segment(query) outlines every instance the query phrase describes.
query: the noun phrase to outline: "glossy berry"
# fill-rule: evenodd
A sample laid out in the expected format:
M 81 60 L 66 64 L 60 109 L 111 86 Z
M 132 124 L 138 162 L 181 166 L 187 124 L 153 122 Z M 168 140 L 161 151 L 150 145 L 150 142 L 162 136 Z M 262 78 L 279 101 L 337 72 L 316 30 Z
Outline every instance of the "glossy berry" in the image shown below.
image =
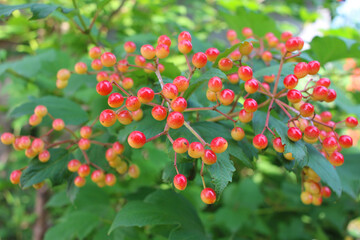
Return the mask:
M 146 64 L 146 60 L 143 56 L 139 55 L 138 54 L 135 58 L 134 63 L 135 61 L 135 65 L 140 66 L 145 66 Z
M 231 56 L 229 56 L 232 61 L 236 61 L 240 60 L 242 56 L 240 52 L 241 51 L 236 50 L 234 51 L 229 55 Z
M 173 144 L 173 148 L 175 152 L 181 154 L 187 152 L 189 147 L 189 143 L 187 139 L 183 138 L 176 138 L 178 139 L 174 140 Z
M 238 75 L 241 80 L 246 81 L 247 81 L 253 78 L 253 73 L 252 69 L 248 66 L 241 66 L 238 70 Z
M 156 106 L 154 106 L 151 113 L 154 119 L 159 120 L 157 121 L 161 121 L 165 119 L 167 115 L 167 111 L 165 107 L 158 105 Z
M 256 135 L 253 139 L 253 146 L 258 149 L 261 150 L 266 148 L 268 144 L 268 141 L 265 135 L 261 134 Z
M 70 78 L 71 74 L 69 70 L 67 69 L 60 69 L 57 73 L 57 79 L 61 81 L 66 81 Z
M 112 147 L 114 150 L 116 154 L 122 154 L 124 151 L 125 150 L 124 145 L 118 142 L 114 142 Z
M 228 147 L 228 143 L 227 142 L 224 138 L 220 137 L 215 137 L 217 138 L 214 138 L 211 142 L 210 146 L 212 150 L 216 153 L 221 153 L 225 151 L 226 151 L 227 147 Z
M 132 118 L 134 121 L 140 121 L 143 117 L 143 112 L 141 108 L 139 109 L 131 112 Z
M 273 139 L 273 147 L 276 152 L 283 153 L 285 150 L 285 144 L 282 144 L 282 141 L 280 137 L 276 137 L 278 138 Z
M 253 113 L 252 112 L 248 112 L 244 109 L 242 109 L 241 111 L 240 109 L 239 116 L 239 121 L 243 123 L 247 123 L 251 121 L 253 117 Z
M 167 123 L 169 127 L 173 129 L 177 129 L 181 127 L 184 123 L 184 117 L 182 113 L 178 112 L 170 112 L 167 118 Z
M 182 76 L 180 76 L 176 77 L 173 81 L 173 84 L 177 87 L 178 91 L 178 92 L 182 92 L 186 91 L 189 86 L 189 81 L 186 77 Z
M 285 44 L 286 49 L 288 52 L 292 52 L 298 50 L 299 46 L 299 42 L 297 38 L 293 37 L 292 37 L 288 39 Z
M 290 89 L 292 89 L 296 87 L 298 83 L 298 79 L 295 75 L 289 74 L 291 75 L 286 76 L 283 81 L 285 88 Z
M 265 51 L 262 55 L 261 57 L 264 62 L 270 62 L 272 60 L 272 56 L 271 52 L 267 51 Z
M 327 78 L 320 78 L 316 83 L 317 86 L 323 86 L 327 88 L 331 85 L 331 81 Z
M 244 130 L 240 127 L 236 127 L 232 129 L 231 133 L 231 137 L 235 140 L 237 141 L 241 141 L 245 136 L 245 134 Z
M 80 130 L 80 136 L 83 138 L 87 138 L 87 139 L 91 137 L 92 133 L 92 128 L 89 126 L 83 126 Z
M 186 102 L 185 98 L 181 97 L 176 97 L 178 98 L 173 99 L 170 106 L 171 106 L 172 110 L 176 111 L 177 112 L 183 112 L 187 107 L 187 100 Z
M 246 112 L 250 112 L 252 113 L 256 111 L 258 106 L 257 102 L 256 101 L 256 100 L 249 98 L 245 100 L 243 106 Z
M 175 188 L 179 190 L 185 190 L 185 189 L 187 185 L 187 179 L 184 175 L 180 174 L 176 174 L 173 180 L 173 181 Z
M 42 117 L 41 118 L 46 116 L 48 112 L 47 108 L 46 107 L 42 105 L 39 105 L 35 107 L 34 111 L 35 115 L 37 115 L 38 117 Z
M 63 89 L 67 87 L 68 83 L 68 81 L 66 81 L 56 80 L 56 87 L 59 89 Z
M 90 173 L 90 169 L 89 165 L 85 164 L 81 164 L 83 165 L 79 166 L 78 171 L 77 171 L 79 176 L 81 177 L 85 177 L 89 175 Z
M 127 53 L 131 53 L 135 52 L 136 48 L 136 44 L 135 43 L 131 41 L 128 41 L 124 43 L 124 49 Z
M 125 59 L 121 59 L 123 60 L 119 60 L 117 66 L 118 71 L 123 73 L 127 72 L 128 68 L 129 68 L 128 63 L 129 62 Z
M 206 97 L 209 101 L 214 102 L 217 100 L 217 93 L 213 92 L 209 90 L 207 90 L 206 95 Z
M 107 67 L 111 67 L 115 65 L 116 63 L 116 58 L 114 54 L 109 52 L 106 52 L 101 55 L 101 62 L 103 66 Z
M 140 171 L 139 167 L 135 164 L 133 164 L 129 166 L 128 171 L 128 175 L 132 178 L 138 178 L 140 175 Z
M 355 128 L 358 124 L 358 122 L 357 118 L 353 117 L 348 117 L 345 119 L 345 123 L 347 127 L 351 128 Z
M 326 151 L 331 152 L 335 151 L 338 147 L 338 143 L 335 137 L 326 137 L 323 141 L 323 147 Z
M 1 137 L 1 141 L 3 144 L 8 145 L 13 144 L 15 140 L 15 137 L 12 133 L 6 132 L 2 134 Z
M 321 120 L 322 121 L 325 123 L 329 122 L 330 120 L 331 122 L 332 116 L 331 112 L 327 111 L 325 111 L 320 114 Z
M 219 97 L 219 100 L 221 103 L 222 104 L 226 106 L 226 105 L 230 105 L 234 100 L 235 96 L 235 93 L 230 89 L 225 89 L 221 91 L 218 97 Z
M 220 53 L 220 51 L 216 48 L 210 48 L 206 50 L 205 53 L 206 55 L 208 60 L 213 62 L 214 61 L 215 61 Z
M 226 36 L 229 42 L 230 42 L 236 39 L 237 38 L 237 34 L 236 31 L 235 31 L 231 29 L 229 29 L 226 34 Z
M 313 75 L 317 74 L 320 68 L 320 63 L 317 61 L 312 61 L 308 63 L 308 74 Z
M 20 180 L 22 173 L 20 170 L 15 170 L 11 172 L 10 176 L 10 180 L 12 184 L 19 184 L 20 182 Z
M 18 142 L 18 147 L 23 150 L 24 150 L 30 147 L 31 145 L 31 141 L 29 137 L 27 136 L 24 136 L 20 137 L 20 138 Z
M 258 91 L 259 85 L 257 80 L 253 79 L 246 81 L 244 85 L 245 91 L 250 94 L 252 94 Z
M 43 140 L 39 138 L 37 138 L 33 140 L 31 144 L 31 146 L 32 150 L 36 152 L 37 153 L 41 152 L 42 151 L 43 151 L 45 144 Z
M 143 147 L 143 146 L 146 142 L 146 138 L 144 134 L 142 132 L 138 131 L 134 131 L 129 135 L 127 140 L 129 145 L 133 148 L 139 148 Z
M 134 96 L 131 96 L 127 98 L 125 104 L 127 109 L 131 111 L 135 111 L 137 110 L 141 107 L 141 103 L 138 98 L 139 97 Z
M 292 33 L 288 31 L 286 31 L 281 34 L 281 39 L 282 41 L 286 41 L 292 37 Z
M 239 51 L 241 54 L 242 55 L 246 56 L 250 54 L 252 52 L 253 48 L 253 44 L 250 42 L 242 42 L 244 43 L 240 43 L 239 50 Z
M 130 112 L 126 110 L 123 110 L 117 113 L 117 118 L 120 123 L 124 125 L 129 125 L 133 120 L 133 118 Z
M 112 186 L 116 184 L 116 178 L 114 174 L 109 173 L 105 175 L 105 184 L 108 186 Z
M 352 147 L 353 143 L 353 141 L 351 137 L 347 135 L 343 135 L 339 137 L 339 143 L 342 148 L 348 148 Z
M 212 150 L 207 149 L 204 151 L 204 155 L 202 156 L 202 160 L 205 164 L 210 165 L 215 164 L 217 160 L 217 156 L 216 155 Z
M 225 71 L 230 71 L 232 69 L 233 65 L 233 63 L 231 59 L 227 58 L 221 58 L 218 63 L 218 66 L 220 70 Z
M 86 179 L 84 177 L 78 176 L 74 179 L 74 185 L 77 187 L 83 187 L 86 183 Z
M 326 99 L 328 95 L 328 89 L 326 87 L 322 86 L 316 86 L 313 90 L 313 98 L 314 100 L 321 101 L 326 100 Z
M 111 93 L 113 88 L 111 83 L 107 80 L 106 80 L 99 82 L 96 87 L 96 90 L 99 95 L 105 96 Z
M 308 64 L 304 62 L 301 62 L 297 64 L 294 69 L 294 75 L 299 79 L 305 77 L 308 73 Z
M 117 93 L 113 93 L 109 95 L 108 100 L 108 105 L 113 108 L 118 108 L 122 106 L 124 102 L 124 100 L 123 96 L 119 93 L 115 92 Z
M 79 62 L 75 64 L 75 72 L 78 74 L 85 74 L 87 71 L 87 65 L 83 62 Z
M 34 151 L 31 147 L 30 147 L 26 149 L 25 152 L 25 156 L 31 159 L 35 157 L 38 153 Z
M 108 81 L 109 79 L 109 77 L 107 73 L 105 72 L 99 72 L 96 77 L 97 81 L 100 82 L 106 80 Z
M 251 28 L 245 27 L 242 29 L 242 34 L 247 38 L 252 36 L 253 34 L 253 32 Z
M 216 195 L 215 191 L 211 188 L 206 188 L 202 190 L 201 195 L 201 200 L 206 204 L 212 204 L 216 202 Z
M 287 96 L 288 101 L 292 103 L 298 103 L 302 100 L 302 96 L 303 97 L 301 92 L 300 91 L 295 89 L 292 89 L 288 91 Z
M 185 31 L 184 31 L 180 33 L 178 37 L 178 42 L 180 42 L 184 40 L 187 40 L 191 42 L 192 38 L 191 39 L 191 34 L 189 32 Z
M 207 62 L 207 58 L 206 54 L 202 53 L 203 52 L 199 52 L 194 54 L 192 60 L 192 64 L 197 68 L 201 68 L 205 66 Z
M 305 128 L 304 135 L 305 137 L 309 139 L 317 139 L 319 137 L 320 131 L 316 126 L 308 126 Z
M 149 60 L 154 58 L 156 54 L 156 52 L 153 46 L 152 46 L 148 44 L 147 45 L 143 45 L 140 50 L 141 54 L 144 58 Z
M 155 50 L 156 55 L 159 59 L 166 58 L 169 54 L 169 46 L 164 44 L 161 44 L 157 45 L 157 46 Z
M 101 49 L 98 47 L 94 47 L 90 49 L 89 52 L 89 57 L 93 59 L 96 59 L 100 57 L 101 55 Z
M 322 197 L 329 198 L 331 195 L 331 191 L 329 187 L 325 186 L 324 185 L 321 189 L 321 193 Z
M 99 120 L 102 125 L 106 127 L 108 127 L 113 126 L 117 119 L 116 113 L 113 110 L 109 109 L 105 109 L 107 110 L 104 110 L 100 113 Z
M 188 152 L 189 156 L 193 158 L 200 158 L 204 155 L 205 151 L 204 146 L 199 142 L 193 142 L 189 145 Z
M 308 192 L 304 191 L 306 192 L 302 192 L 300 196 L 301 202 L 306 205 L 307 205 L 311 204 L 313 200 L 313 196 Z
M 337 167 L 343 165 L 344 161 L 344 158 L 342 154 L 336 151 L 332 153 L 329 158 L 329 161 L 332 165 Z
M 332 102 L 336 99 L 337 95 L 335 90 L 333 89 L 328 89 L 328 94 L 326 98 L 325 99 L 326 102 Z
M 77 172 L 80 166 L 81 166 L 81 162 L 79 160 L 75 159 L 74 159 L 70 161 L 69 162 L 67 166 L 68 170 L 71 172 Z
M 98 71 L 102 69 L 103 67 L 103 66 L 100 59 L 94 59 L 91 64 L 91 68 L 94 70 Z
M 29 125 L 34 126 L 35 126 L 39 125 L 42 121 L 42 117 L 37 116 L 39 115 L 34 114 L 30 116 L 29 121 Z
M 187 40 L 183 40 L 178 43 L 178 48 L 179 52 L 183 54 L 187 54 L 191 52 L 192 50 L 192 45 L 191 41 Z
M 79 148 L 82 150 L 86 150 L 90 148 L 91 144 L 89 139 L 81 138 L 78 143 Z
M 178 95 L 178 91 L 177 87 L 173 84 L 172 83 L 168 83 L 163 86 L 162 93 L 165 97 L 169 99 L 173 99 Z
M 216 77 L 212 77 L 208 82 L 208 86 L 209 90 L 213 92 L 217 92 L 221 91 L 221 90 L 223 86 L 222 80 L 218 77 L 214 76 Z
M 60 131 L 64 129 L 65 125 L 64 121 L 61 119 L 55 119 L 54 121 L 53 119 L 52 125 L 53 129 L 57 131 Z
M 290 127 L 287 132 L 287 135 L 289 139 L 295 142 L 300 140 L 302 137 L 302 133 L 300 129 L 296 127 Z
M 143 103 L 147 103 L 151 102 L 154 98 L 154 91 L 150 88 L 146 87 L 142 87 L 144 88 L 139 89 L 137 93 L 137 96 L 140 102 Z
M 163 44 L 167 45 L 169 48 L 171 45 L 171 40 L 168 36 L 164 35 L 162 35 L 158 37 L 157 43 L 158 45 Z
M 314 106 L 312 104 L 308 103 L 305 103 L 301 105 L 299 110 L 301 115 L 304 117 L 309 117 L 313 115 L 314 113 Z
M 133 80 L 131 79 L 133 78 L 124 78 L 122 82 L 123 87 L 127 90 L 132 88 L 134 84 Z

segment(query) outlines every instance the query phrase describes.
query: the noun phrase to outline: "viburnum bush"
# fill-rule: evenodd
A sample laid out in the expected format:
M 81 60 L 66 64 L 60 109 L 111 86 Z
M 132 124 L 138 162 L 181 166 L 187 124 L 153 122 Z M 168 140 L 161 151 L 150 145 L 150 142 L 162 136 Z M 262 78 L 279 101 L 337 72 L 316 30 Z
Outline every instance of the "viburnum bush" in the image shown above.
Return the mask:
M 353 147 L 353 141 L 350 136 L 337 133 L 338 128 L 357 128 L 358 120 L 351 116 L 341 120 L 323 107 L 336 100 L 337 94 L 331 87 L 331 80 L 320 76 L 320 64 L 317 60 L 305 61 L 300 58 L 305 41 L 289 32 L 283 32 L 279 40 L 271 31 L 264 36 L 255 35 L 250 27 L 244 27 L 241 33 L 231 30 L 227 30 L 226 37 L 231 47 L 223 51 L 212 47 L 203 52 L 192 52 L 192 35 L 184 30 L 175 39 L 165 35 L 159 36 L 156 42 L 138 46 L 132 41 L 124 42 L 125 55 L 119 55 L 102 46 L 91 47 L 88 53 L 91 60 L 90 66 L 84 62 L 75 63 L 74 70 L 60 69 L 57 73 L 56 86 L 60 89 L 66 88 L 73 74 L 96 75 L 97 84 L 93 89 L 107 101 L 109 107 L 98 112 L 98 116 L 88 125 L 70 128 L 63 119 L 54 117 L 45 104 L 36 106 L 33 113 L 29 118 L 29 125 L 35 127 L 48 117 L 49 130 L 40 136 L 15 135 L 8 132 L 1 134 L 1 143 L 13 146 L 16 151 L 24 151 L 26 156 L 32 160 L 29 165 L 13 171 L 10 176 L 10 181 L 23 187 L 41 188 L 45 181 L 34 182 L 34 169 L 60 156 L 67 164 L 68 173 L 62 173 L 64 178 L 68 177 L 78 187 L 84 186 L 90 179 L 100 187 L 115 185 L 118 179 L 125 180 L 123 174 L 135 179 L 146 170 L 135 164 L 126 152 L 127 148 L 139 149 L 149 142 L 160 139 L 168 144 L 167 151 L 173 160 L 173 170 L 168 173 L 175 189 L 183 191 L 195 175 L 189 170 L 199 169 L 203 189 L 199 194 L 205 204 L 214 204 L 230 180 L 234 169 L 231 159 L 240 159 L 245 165 L 250 163 L 247 151 L 265 155 L 269 152 L 276 152 L 277 158 L 288 170 L 295 171 L 301 180 L 301 201 L 305 204 L 321 205 L 324 198 L 331 197 L 331 188 L 339 195 L 339 188 L 332 178 L 337 177 L 334 169 L 346 161 L 341 153 L 342 149 Z M 161 62 L 170 55 L 183 55 L 187 64 L 187 73 L 170 79 L 161 74 L 168 69 Z M 105 133 L 101 127 L 93 127 L 98 123 L 125 137 L 126 141 L 103 142 L 93 139 Z M 143 72 L 157 76 L 150 84 L 134 81 L 132 76 Z M 93 160 L 87 154 L 95 144 L 105 148 L 105 154 Z M 189 98 L 195 94 L 202 102 L 207 101 L 206 107 L 199 107 Z M 259 70 L 252 62 L 260 58 L 267 71 Z M 81 151 L 82 159 L 72 158 L 70 152 Z M 69 139 L 58 139 L 63 131 L 69 132 Z M 212 178 L 211 183 L 205 180 L 206 173 Z M 207 88 L 199 87 L 207 81 Z M 54 164 L 47 164 L 50 172 Z

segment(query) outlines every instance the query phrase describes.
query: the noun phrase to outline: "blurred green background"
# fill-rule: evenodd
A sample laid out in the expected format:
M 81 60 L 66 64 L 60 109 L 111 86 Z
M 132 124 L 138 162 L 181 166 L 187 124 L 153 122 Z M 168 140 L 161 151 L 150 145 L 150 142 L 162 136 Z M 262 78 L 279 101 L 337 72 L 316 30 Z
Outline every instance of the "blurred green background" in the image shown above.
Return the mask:
M 204 51 L 213 45 L 222 51 L 228 47 L 225 33 L 230 28 L 238 30 L 247 25 L 264 34 L 271 31 L 278 36 L 281 31 L 289 31 L 305 39 L 305 56 L 319 60 L 324 67 L 321 73 L 331 79 L 338 94 L 338 100 L 331 105 L 333 114 L 344 117 L 351 113 L 360 116 L 360 44 L 360 2 L 356 0 L 341 1 L 293 0 L 282 1 L 228 0 L 217 1 L 163 0 L 102 0 L 75 1 L 78 6 L 74 11 L 74 1 L 27 1 L 13 0 L 0 2 L 0 30 L 0 132 L 12 130 L 17 134 L 31 130 L 26 125 L 28 117 L 11 114 L 13 109 L 30 99 L 51 95 L 68 98 L 77 103 L 88 106 L 90 120 L 95 118 L 103 106 L 89 90 L 93 85 L 81 76 L 74 77 L 65 91 L 56 90 L 55 83 L 56 70 L 64 67 L 71 69 L 77 61 L 90 62 L 86 58 L 88 49 L 96 44 L 100 44 L 120 55 L 124 41 L 133 41 L 138 45 L 155 42 L 158 36 L 165 34 L 175 39 L 178 33 L 185 30 L 192 34 L 194 51 Z M 334 196 L 319 207 L 301 205 L 299 196 L 301 190 L 294 174 L 289 173 L 276 163 L 273 155 L 261 156 L 257 162 L 255 170 L 238 165 L 233 181 L 225 190 L 218 205 L 203 206 L 198 195 L 201 190 L 200 179 L 196 179 L 181 196 L 168 190 L 171 184 L 163 183 L 161 177 L 163 168 L 171 161 L 160 143 L 148 144 L 144 150 L 153 162 L 140 163 L 146 172 L 137 180 L 121 182 L 118 187 L 99 189 L 90 183 L 78 192 L 75 200 L 69 199 L 74 193 L 64 185 L 38 191 L 32 189 L 22 190 L 8 181 L 10 171 L 24 166 L 28 160 L 21 154 L 0 145 L 0 239 L 42 239 L 44 233 L 46 239 L 167 239 L 169 235 L 174 239 L 186 239 L 180 232 L 184 229 L 201 232 L 211 239 L 343 239 L 360 238 L 353 230 L 347 231 L 348 222 L 360 216 L 359 144 L 360 130 L 348 131 L 358 145 L 345 153 L 346 164 L 340 169 L 342 182 L 348 182 L 341 198 Z M 116 214 L 126 201 L 138 203 L 135 207 L 150 207 L 142 201 L 147 195 L 147 202 L 159 206 L 177 216 L 177 222 L 162 216 L 165 222 L 144 227 L 137 227 L 129 222 L 128 227 L 122 226 L 106 235 Z M 91 31 L 83 35 L 75 25 L 82 26 L 79 13 L 87 26 L 96 14 L 98 16 Z M 186 70 L 185 60 L 177 55 L 167 59 L 181 70 Z M 129 219 L 136 216 L 136 212 L 129 212 Z M 7 5 L 32 4 L 18 7 Z M 134 158 L 143 159 L 140 152 Z M 181 230 L 173 228 L 182 225 Z M 40 215 L 43 222 L 37 221 Z

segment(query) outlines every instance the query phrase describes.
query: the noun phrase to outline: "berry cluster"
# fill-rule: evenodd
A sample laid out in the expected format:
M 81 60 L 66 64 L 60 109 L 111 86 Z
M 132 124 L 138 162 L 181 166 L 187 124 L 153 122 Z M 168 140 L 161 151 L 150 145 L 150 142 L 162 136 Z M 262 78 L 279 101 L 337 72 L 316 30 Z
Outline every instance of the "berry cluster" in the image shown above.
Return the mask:
M 280 137 L 276 129 L 271 129 L 269 123 L 272 110 L 276 104 L 288 118 L 288 139 L 294 142 L 302 140 L 313 145 L 335 166 L 339 166 L 345 162 L 340 149 L 352 147 L 352 138 L 346 135 L 340 136 L 334 131 L 344 125 L 352 128 L 358 125 L 357 119 L 351 116 L 340 122 L 333 121 L 331 113 L 327 111 L 316 114 L 316 107 L 310 102 L 333 102 L 336 98 L 336 91 L 329 88 L 331 83 L 329 79 L 319 77 L 320 63 L 315 61 L 297 63 L 292 74 L 286 76 L 280 85 L 280 78 L 284 62 L 295 61 L 300 54 L 305 41 L 298 37 L 293 37 L 290 32 L 283 32 L 279 40 L 273 33 L 268 33 L 263 37 L 255 36 L 251 28 L 243 28 L 242 35 L 247 39 L 241 42 L 234 30 L 229 30 L 226 35 L 229 42 L 235 50 L 226 56 L 219 58 L 220 52 L 217 48 L 210 48 L 203 52 L 194 53 L 191 58 L 188 54 L 192 53 L 192 39 L 189 32 L 183 32 L 178 35 L 177 50 L 184 55 L 188 69 L 188 76 L 177 76 L 171 82 L 165 83 L 161 75 L 165 69 L 160 61 L 169 56 L 172 40 L 164 34 L 158 38 L 156 47 L 147 44 L 140 47 L 140 55 L 134 53 L 137 49 L 135 42 L 126 42 L 123 47 L 126 53 L 120 60 L 112 53 L 100 47 L 94 47 L 89 50 L 89 56 L 92 60 L 91 67 L 94 71 L 89 71 L 87 65 L 82 62 L 76 63 L 74 72 L 64 69 L 58 71 L 56 84 L 59 89 L 65 88 L 72 73 L 96 75 L 97 83 L 96 90 L 99 95 L 106 96 L 109 107 L 101 112 L 97 120 L 105 127 L 113 126 L 117 121 L 123 125 L 128 125 L 143 118 L 142 106 L 146 105 L 152 107 L 151 116 L 158 121 L 167 121 L 164 130 L 154 136 L 146 136 L 142 131 L 134 131 L 129 134 L 127 141 L 131 148 L 142 148 L 146 143 L 165 135 L 172 145 L 174 152 L 174 166 L 177 173 L 172 181 L 176 189 L 183 190 L 187 187 L 187 177 L 179 172 L 176 162 L 177 154 L 185 154 L 194 159 L 201 159 L 202 164 L 200 174 L 204 188 L 200 195 L 203 203 L 210 204 L 216 202 L 216 192 L 211 188 L 207 187 L 204 178 L 204 165 L 216 164 L 217 156 L 227 150 L 228 142 L 224 137 L 216 137 L 208 144 L 184 117 L 184 112 L 214 111 L 220 115 L 207 121 L 229 120 L 233 122 L 234 126 L 229 133 L 234 140 L 241 141 L 245 136 L 245 130 L 238 125 L 251 122 L 256 111 L 268 105 L 265 125 L 261 133 L 254 136 L 252 140 L 254 147 L 261 151 L 267 149 L 269 140 L 265 134 L 267 130 L 272 136 L 272 144 L 275 151 L 283 154 L 285 160 L 294 160 L 293 153 L 286 151 L 285 140 Z M 135 178 L 139 175 L 139 168 L 133 164 L 127 169 L 127 163 L 122 155 L 124 146 L 119 143 L 100 143 L 89 139 L 92 129 L 93 125 L 83 127 L 80 132 L 81 138 L 70 140 L 66 143 L 75 144 L 81 149 L 87 162 L 83 164 L 75 159 L 69 162 L 68 170 L 79 173 L 75 180 L 75 185 L 80 187 L 85 184 L 85 177 L 90 174 L 90 166 L 95 168 L 90 177 L 98 186 L 115 185 L 116 177 L 111 173 L 107 173 L 88 159 L 86 151 L 92 143 L 102 145 L 108 148 L 105 157 L 111 167 L 115 168 L 118 173 L 122 174 L 128 171 L 128 175 Z M 215 105 L 209 107 L 189 108 L 185 93 L 190 86 L 192 77 L 196 71 L 206 66 L 210 61 L 228 76 L 225 80 L 216 75 L 208 80 L 206 98 Z M 305 189 L 300 199 L 305 203 L 321 204 L 321 197 L 330 195 L 330 189 L 319 184 L 320 179 L 313 170 L 305 167 L 303 184 Z M 161 89 L 146 87 L 134 90 L 134 81 L 128 74 L 141 69 L 149 74 L 155 73 Z M 249 65 L 251 59 L 260 59 L 270 66 L 274 60 L 280 60 L 278 73 L 263 76 L 263 81 L 254 78 L 253 70 Z M 186 138 L 180 137 L 174 140 L 170 135 L 169 129 L 179 129 L 183 125 L 199 140 L 191 143 Z M 41 118 L 47 114 L 40 107 L 30 119 L 32 126 L 41 123 Z M 60 119 L 54 119 L 53 129 L 59 131 L 63 129 L 69 130 Z M 226 87 L 227 83 L 244 85 L 245 91 L 236 92 Z M 11 142 L 11 136 L 3 135 L 2 142 Z M 229 112 L 220 111 L 219 106 L 230 106 Z M 239 100 L 243 101 L 243 109 L 236 111 Z M 15 172 L 13 179 L 19 179 L 21 172 Z M 44 148 L 54 147 L 54 143 Z M 19 138 L 12 137 L 14 142 Z M 265 97 L 265 101 L 257 103 Z M 324 188 L 324 194 L 319 195 Z

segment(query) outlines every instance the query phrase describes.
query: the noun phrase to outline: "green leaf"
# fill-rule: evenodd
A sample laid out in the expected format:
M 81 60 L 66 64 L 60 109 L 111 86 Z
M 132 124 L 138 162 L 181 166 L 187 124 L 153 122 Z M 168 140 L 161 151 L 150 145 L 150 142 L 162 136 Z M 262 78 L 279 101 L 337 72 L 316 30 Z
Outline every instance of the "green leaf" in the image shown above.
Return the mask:
M 46 96 L 41 98 L 33 99 L 17 107 L 10 112 L 10 116 L 14 117 L 18 117 L 22 116 L 26 114 L 33 114 L 34 109 L 38 105 L 43 105 L 48 108 L 48 112 L 56 118 L 60 118 L 64 120 L 65 124 L 75 125 L 79 125 L 84 123 L 88 121 L 88 117 L 86 112 L 77 104 L 68 99 L 52 96 Z
M 352 198 L 357 199 L 360 193 L 360 181 L 359 177 L 358 170 L 360 166 L 359 157 L 360 159 L 360 154 L 346 154 L 345 156 L 344 154 L 345 162 L 342 166 L 335 168 L 338 173 L 342 183 L 343 191 L 350 195 Z
M 131 227 L 135 226 L 142 227 L 149 225 L 175 225 L 172 229 L 168 237 L 171 240 L 189 239 L 187 240 L 209 239 L 205 234 L 202 223 L 191 203 L 181 195 L 169 190 L 165 191 L 163 190 L 159 190 L 147 196 L 144 201 L 135 201 L 127 203 L 117 214 L 108 233 L 110 233 L 119 227 Z
M 259 79 L 263 77 L 263 76 L 270 75 L 274 74 L 276 78 L 279 68 L 280 64 L 278 64 L 260 69 L 254 69 L 254 78 Z M 296 64 L 296 62 L 289 62 L 284 64 L 280 76 L 279 84 L 282 85 L 283 80 L 287 75 L 292 74 L 293 74 L 294 68 Z
M 45 18 L 50 14 L 55 11 L 58 10 L 65 14 L 69 13 L 74 10 L 62 7 L 58 5 L 48 4 L 33 3 L 31 4 L 11 5 L 6 5 L 0 4 L 0 18 L 5 17 L 9 17 L 12 13 L 13 11 L 18 10 L 29 8 L 33 14 L 33 16 L 29 20 L 33 20 Z
M 213 184 L 215 185 L 215 190 L 219 196 L 220 196 L 225 188 L 228 184 L 228 183 L 232 181 L 232 176 L 235 169 L 229 155 L 228 151 L 219 154 L 217 154 L 217 162 L 207 167 L 208 170 L 211 176 Z
M 229 154 L 233 156 L 240 161 L 247 167 L 252 168 L 254 168 L 254 166 L 252 163 L 252 159 L 248 157 L 245 152 L 247 151 L 248 152 L 252 155 L 251 151 L 249 149 L 243 148 L 244 145 L 242 141 L 238 142 L 231 139 L 232 140 L 228 140 L 228 148 L 227 150 Z
M 34 184 L 39 183 L 46 179 L 50 179 L 54 186 L 62 183 L 66 178 L 69 174 L 67 169 L 67 165 L 68 161 L 72 159 L 72 155 L 67 150 L 63 149 L 50 149 L 49 151 L 51 156 L 48 162 L 43 163 L 38 160 L 38 157 L 31 160 L 28 166 L 22 173 L 21 180 L 21 184 L 22 188 L 26 188 L 31 186 Z

